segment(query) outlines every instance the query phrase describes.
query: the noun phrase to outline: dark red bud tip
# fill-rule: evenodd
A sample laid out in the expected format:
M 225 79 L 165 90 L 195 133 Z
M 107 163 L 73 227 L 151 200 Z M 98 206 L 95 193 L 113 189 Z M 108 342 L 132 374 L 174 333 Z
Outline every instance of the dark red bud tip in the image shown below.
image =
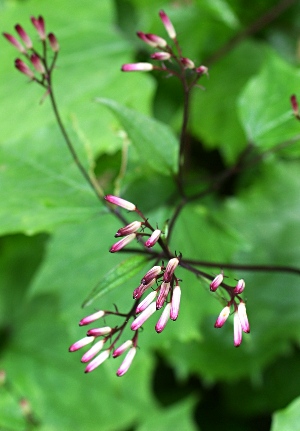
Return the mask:
M 299 113 L 299 109 L 298 102 L 296 96 L 297 95 L 292 95 L 290 99 L 293 111 L 295 115 L 298 115 Z

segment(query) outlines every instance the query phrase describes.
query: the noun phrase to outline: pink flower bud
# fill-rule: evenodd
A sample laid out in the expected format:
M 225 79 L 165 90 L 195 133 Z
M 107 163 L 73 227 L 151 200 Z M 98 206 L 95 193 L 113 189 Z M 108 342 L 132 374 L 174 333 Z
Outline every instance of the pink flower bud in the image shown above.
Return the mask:
M 155 283 L 155 279 L 153 279 L 147 284 L 146 285 L 142 283 L 139 287 L 134 290 L 133 295 L 133 299 L 138 299 L 143 295 L 145 291 Z
M 105 315 L 105 312 L 101 310 L 98 311 L 80 320 L 79 324 L 81 326 L 87 325 L 101 318 Z
M 32 70 L 20 59 L 16 59 L 15 62 L 15 67 L 22 73 L 29 77 L 29 78 L 34 79 L 34 74 Z
M 111 333 L 112 330 L 111 327 L 107 326 L 106 327 L 94 328 L 87 331 L 87 336 L 92 336 L 96 337 L 106 335 L 110 333 Z
M 171 303 L 170 317 L 174 322 L 177 318 L 179 313 L 180 302 L 181 296 L 181 289 L 179 285 L 177 283 L 173 289 Z
M 161 274 L 162 268 L 161 266 L 154 266 L 145 274 L 141 281 L 142 284 L 148 284 L 153 280 L 155 279 Z
M 124 227 L 119 229 L 115 235 L 115 237 L 120 237 L 128 235 L 137 231 L 140 229 L 143 223 L 139 221 L 135 221 Z
M 161 234 L 161 230 L 157 229 L 153 231 L 153 232 L 149 238 L 145 243 L 145 246 L 149 248 L 153 247 L 159 239 Z
M 214 292 L 216 291 L 219 286 L 220 286 L 223 281 L 224 278 L 223 273 L 218 274 L 213 280 L 210 284 L 210 290 Z
M 107 359 L 108 359 L 110 352 L 109 350 L 106 350 L 101 353 L 94 359 L 89 363 L 85 369 L 85 373 L 88 373 L 92 371 L 100 365 Z
M 13 36 L 7 33 L 3 33 L 3 35 L 11 44 L 17 48 L 17 50 L 23 54 L 27 52 L 26 51 L 22 44 Z
M 136 206 L 132 203 L 128 201 L 123 199 L 116 196 L 111 195 L 107 195 L 103 198 L 108 202 L 111 203 L 128 210 L 129 211 L 134 211 L 136 210 Z
M 184 57 L 183 56 L 180 60 L 182 64 L 185 68 L 192 69 L 196 68 L 195 67 L 195 65 L 193 61 L 188 58 Z
M 139 71 L 143 71 L 145 72 L 153 70 L 154 66 L 150 63 L 145 62 L 141 62 L 139 63 L 134 63 L 124 64 L 121 69 L 122 71 L 126 72 Z
M 53 52 L 58 52 L 59 50 L 59 45 L 56 37 L 53 33 L 49 33 L 48 36 L 49 44 Z
M 91 343 L 95 340 L 95 337 L 89 337 L 87 336 L 74 343 L 74 344 L 70 346 L 69 351 L 72 352 L 76 351 L 87 345 Z
M 227 306 L 223 308 L 215 323 L 214 327 L 217 328 L 221 328 L 224 324 L 228 318 L 230 313 L 230 308 L 231 307 Z
M 168 295 L 170 287 L 170 283 L 164 282 L 163 282 L 160 288 L 159 296 L 158 297 L 156 303 L 156 309 L 159 310 L 163 305 Z
M 30 58 L 31 61 L 33 65 L 37 72 L 42 73 L 40 74 L 45 74 L 45 68 L 37 54 L 32 54 Z
M 299 115 L 299 109 L 298 102 L 296 96 L 297 95 L 292 95 L 290 98 L 291 103 L 294 115 L 297 116 Z
M 167 265 L 166 269 L 164 273 L 163 280 L 165 282 L 171 282 L 173 275 L 173 274 L 179 263 L 179 259 L 176 257 L 171 259 L 170 259 Z
M 132 346 L 133 342 L 132 340 L 127 340 L 120 346 L 116 349 L 114 350 L 113 355 L 112 353 L 113 358 L 117 357 L 123 354 L 126 350 Z
M 208 68 L 205 66 L 202 65 L 197 68 L 195 70 L 198 75 L 202 75 L 204 74 L 208 75 Z
M 124 375 L 128 370 L 135 356 L 136 352 L 136 347 L 132 347 L 127 354 L 124 360 L 116 373 L 119 377 Z
M 239 316 L 237 311 L 235 311 L 234 316 L 234 346 L 237 347 L 241 344 L 242 340 L 242 328 Z
M 162 332 L 166 325 L 170 317 L 170 311 L 171 305 L 169 302 L 165 307 L 155 327 L 156 332 L 158 333 Z
M 120 250 L 136 238 L 136 234 L 134 233 L 129 235 L 128 235 L 123 238 L 112 246 L 109 251 L 112 253 L 114 253 Z
M 153 301 L 156 297 L 157 295 L 157 291 L 151 291 L 153 292 L 149 293 L 137 307 L 136 310 L 136 314 L 137 314 L 145 310 Z
M 155 46 L 155 47 L 164 48 L 168 45 L 167 44 L 166 40 L 154 34 L 151 34 L 149 33 L 145 35 L 147 38 L 149 40 L 156 45 Z
M 31 21 L 32 23 L 36 29 L 42 41 L 46 39 L 45 28 L 45 24 L 44 20 L 42 16 L 40 16 L 37 18 L 31 17 Z
M 166 13 L 162 10 L 159 13 L 160 17 L 165 28 L 168 34 L 171 39 L 175 39 L 176 37 L 176 33 L 173 25 Z
M 106 341 L 102 339 L 96 343 L 82 356 L 81 361 L 81 362 L 85 363 L 88 362 L 94 358 L 102 349 L 105 342 Z
M 156 310 L 156 304 L 157 303 L 153 302 L 132 322 L 131 327 L 132 330 L 135 331 L 141 327 L 145 322 Z
M 250 327 L 246 311 L 246 306 L 244 302 L 242 300 L 238 306 L 238 310 L 237 314 L 238 314 L 243 332 L 248 333 L 250 332 Z
M 152 59 L 162 61 L 169 60 L 171 58 L 171 54 L 170 54 L 166 52 L 156 52 L 151 55 L 151 57 Z
M 15 27 L 16 30 L 23 41 L 27 49 L 31 49 L 33 46 L 32 42 L 30 38 L 23 28 L 18 24 Z
M 145 33 L 139 31 L 138 33 L 137 31 L 137 36 L 146 43 L 150 46 L 152 47 L 156 47 L 157 45 L 156 43 L 151 41 L 147 36 Z
M 245 285 L 245 281 L 243 279 L 239 279 L 241 280 L 238 280 L 238 282 L 236 286 L 233 290 L 234 293 L 236 294 L 240 294 L 244 291 Z

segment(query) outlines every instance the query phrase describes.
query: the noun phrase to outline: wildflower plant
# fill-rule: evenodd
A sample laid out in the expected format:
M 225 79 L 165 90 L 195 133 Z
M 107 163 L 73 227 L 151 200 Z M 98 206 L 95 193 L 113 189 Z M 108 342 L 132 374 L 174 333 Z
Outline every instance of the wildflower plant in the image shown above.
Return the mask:
M 114 180 L 107 179 L 112 174 L 104 167 L 104 174 L 91 158 L 91 145 L 75 118 L 69 124 L 59 110 L 60 92 L 56 91 L 56 74 L 60 74 L 60 60 L 64 55 L 64 46 L 60 41 L 59 30 L 54 32 L 48 27 L 47 16 L 31 16 L 31 32 L 25 24 L 16 24 L 13 32 L 8 30 L 3 33 L 4 38 L 18 52 L 14 64 L 17 71 L 24 75 L 31 86 L 43 87 L 39 98 L 44 110 L 50 104 L 56 123 L 72 159 L 71 177 L 63 180 L 71 184 L 76 175 L 72 169 L 76 166 L 86 185 L 77 188 L 79 201 L 84 187 L 93 203 L 87 222 L 94 225 L 106 251 L 105 256 L 93 253 L 94 265 L 101 266 L 102 276 L 92 280 L 90 286 L 80 286 L 80 277 L 73 279 L 82 294 L 85 311 L 79 322 L 79 330 L 72 329 L 69 351 L 79 355 L 85 372 L 89 374 L 105 363 L 112 362 L 118 377 L 124 376 L 130 369 L 134 370 L 146 333 L 152 333 L 158 344 L 174 332 L 180 333 L 180 326 L 192 321 L 190 333 L 182 332 L 189 342 L 197 340 L 198 315 L 208 316 L 209 324 L 205 326 L 204 337 L 214 336 L 219 343 L 219 354 L 229 346 L 240 347 L 244 336 L 246 341 L 240 349 L 255 348 L 250 334 L 250 321 L 247 314 L 254 315 L 255 293 L 255 276 L 261 273 L 272 274 L 300 274 L 295 262 L 282 265 L 242 259 L 235 243 L 242 244 L 241 214 L 249 225 L 247 212 L 232 209 L 229 202 L 223 213 L 229 214 L 230 223 L 220 216 L 216 196 L 222 196 L 222 190 L 241 173 L 247 181 L 266 159 L 298 142 L 300 136 L 294 133 L 298 124 L 296 120 L 287 132 L 280 129 L 280 123 L 299 119 L 297 96 L 289 94 L 290 106 L 275 128 L 277 138 L 273 142 L 263 129 L 252 128 L 248 102 L 256 81 L 251 81 L 240 98 L 240 116 L 248 132 L 249 143 L 236 155 L 226 142 L 224 150 L 225 166 L 213 166 L 211 172 L 192 170 L 193 156 L 190 151 L 192 138 L 190 130 L 198 126 L 192 112 L 201 99 L 209 102 L 209 94 L 213 79 L 213 61 L 211 67 L 204 61 L 190 57 L 181 42 L 182 34 L 165 11 L 160 9 L 157 19 L 161 31 L 157 34 L 139 30 L 136 34 L 138 47 L 143 45 L 141 58 L 119 64 L 119 82 L 133 82 L 138 74 L 153 74 L 161 84 L 171 82 L 179 88 L 182 105 L 174 120 L 176 132 L 161 122 L 104 97 L 95 100 L 113 114 L 122 128 L 117 139 L 119 165 Z M 77 297 L 71 300 L 73 313 L 80 304 Z M 176 363 L 176 345 L 171 345 L 172 362 Z M 223 253 L 222 248 L 226 240 L 230 245 L 230 252 Z M 260 106 L 255 112 L 258 118 L 270 115 L 260 112 Z M 76 236 L 72 240 L 85 243 L 85 239 Z M 106 293 L 111 301 L 110 308 L 104 298 Z M 85 215 L 74 214 L 74 221 Z M 256 79 L 265 79 L 266 71 Z M 251 332 L 256 327 L 251 318 Z M 90 240 L 95 243 L 96 237 L 92 233 Z M 270 126 L 272 118 L 265 121 Z M 68 361 L 77 361 L 72 356 Z M 78 275 L 77 268 L 71 268 Z M 201 298 L 196 296 L 202 290 Z

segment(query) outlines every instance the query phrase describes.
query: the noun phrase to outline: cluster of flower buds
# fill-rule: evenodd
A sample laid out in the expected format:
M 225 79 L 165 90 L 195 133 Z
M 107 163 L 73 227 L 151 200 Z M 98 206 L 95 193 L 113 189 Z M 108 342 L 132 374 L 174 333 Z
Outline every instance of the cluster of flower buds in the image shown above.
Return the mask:
M 186 57 L 182 57 L 180 48 L 178 44 L 176 32 L 170 19 L 166 13 L 160 10 L 159 15 L 167 33 L 172 42 L 171 46 L 164 38 L 151 33 L 137 32 L 137 36 L 145 43 L 149 46 L 157 50 L 151 56 L 152 60 L 163 62 L 160 67 L 148 62 L 144 62 L 124 64 L 121 69 L 123 72 L 142 71 L 147 72 L 153 70 L 158 70 L 166 72 L 171 75 L 179 75 L 172 65 L 172 61 L 176 64 L 181 72 L 188 70 L 193 71 L 197 80 L 201 76 L 208 73 L 208 68 L 203 65 L 196 67 L 193 61 Z M 169 62 L 169 67 L 165 66 L 165 62 Z M 172 46 L 173 44 L 177 49 L 177 53 Z
M 39 54 L 35 48 L 30 37 L 21 25 L 16 24 L 15 29 L 20 39 L 19 40 L 9 33 L 3 33 L 3 36 L 24 56 L 25 61 L 19 58 L 15 60 L 15 68 L 27 76 L 32 80 L 35 81 L 44 86 L 50 74 L 54 67 L 59 49 L 59 45 L 56 36 L 52 33 L 46 34 L 45 26 L 45 22 L 42 16 L 37 17 L 39 18 L 31 17 L 31 21 L 41 41 L 43 46 L 42 50 L 43 54 Z M 48 44 L 54 55 L 51 64 L 48 66 L 47 55 L 47 48 Z
M 300 120 L 299 106 L 298 103 L 296 96 L 297 95 L 292 95 L 290 98 L 290 100 L 294 116 L 299 120 Z
M 231 307 L 233 307 L 234 315 L 234 346 L 237 347 L 241 344 L 242 340 L 242 332 L 249 333 L 250 331 L 250 327 L 246 311 L 246 307 L 245 302 L 241 299 L 239 295 L 244 291 L 245 287 L 245 281 L 241 279 L 237 281 L 236 287 L 231 288 L 227 288 L 231 298 L 227 304 L 222 310 L 217 319 L 215 323 L 215 328 L 221 328 L 224 324 L 230 315 Z M 210 284 L 210 290 L 214 292 L 222 285 L 224 277 L 223 272 L 222 272 L 216 276 Z

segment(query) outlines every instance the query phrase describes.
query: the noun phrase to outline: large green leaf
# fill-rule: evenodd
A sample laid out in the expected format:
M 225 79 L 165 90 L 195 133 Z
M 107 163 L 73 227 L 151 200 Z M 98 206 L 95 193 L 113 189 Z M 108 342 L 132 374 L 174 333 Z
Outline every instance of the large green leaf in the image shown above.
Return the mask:
M 282 410 L 275 413 L 273 416 L 271 431 L 300 431 L 300 397 L 292 402 L 289 406 Z

